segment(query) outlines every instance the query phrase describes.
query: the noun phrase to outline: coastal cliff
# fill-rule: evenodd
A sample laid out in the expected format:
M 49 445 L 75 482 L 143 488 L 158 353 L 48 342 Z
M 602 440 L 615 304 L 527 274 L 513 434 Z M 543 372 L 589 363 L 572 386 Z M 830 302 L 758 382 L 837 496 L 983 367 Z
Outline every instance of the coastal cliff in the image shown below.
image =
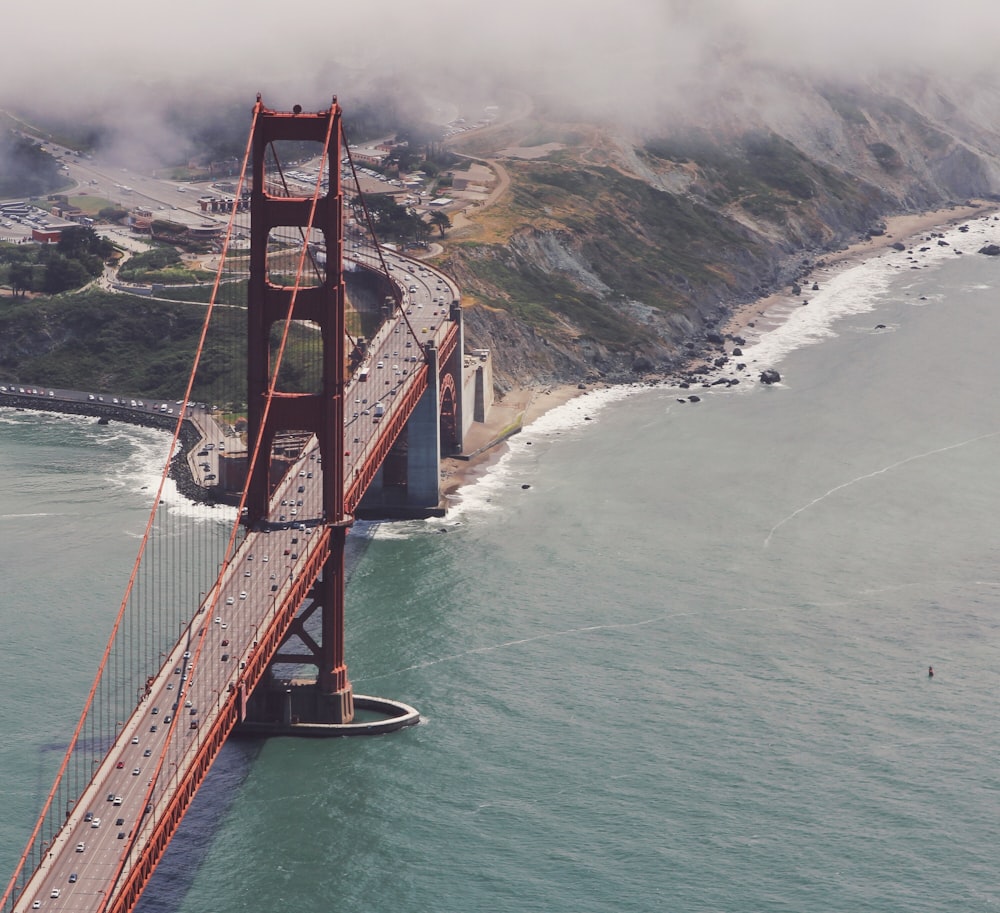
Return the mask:
M 436 265 L 455 277 L 464 293 L 467 343 L 492 349 L 499 392 L 527 383 L 626 381 L 671 374 L 693 354 L 709 356 L 718 349 L 718 329 L 735 308 L 777 291 L 793 288 L 825 255 L 883 231 L 886 217 L 996 199 L 1000 184 L 1000 135 L 989 112 L 1000 113 L 1000 92 L 982 86 L 976 99 L 921 82 L 862 89 L 800 84 L 772 109 L 748 106 L 737 99 L 691 119 L 637 132 L 559 120 L 539 109 L 519 120 L 470 134 L 454 145 L 468 158 L 485 163 L 510 181 L 507 192 L 455 226 Z

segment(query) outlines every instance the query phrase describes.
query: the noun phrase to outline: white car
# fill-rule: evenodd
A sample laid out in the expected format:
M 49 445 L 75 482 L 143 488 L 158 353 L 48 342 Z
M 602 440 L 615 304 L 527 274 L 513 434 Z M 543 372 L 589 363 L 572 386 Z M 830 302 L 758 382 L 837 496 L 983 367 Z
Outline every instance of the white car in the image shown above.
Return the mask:
M 241 591 L 240 596 L 241 601 L 246 599 L 248 595 L 246 591 Z

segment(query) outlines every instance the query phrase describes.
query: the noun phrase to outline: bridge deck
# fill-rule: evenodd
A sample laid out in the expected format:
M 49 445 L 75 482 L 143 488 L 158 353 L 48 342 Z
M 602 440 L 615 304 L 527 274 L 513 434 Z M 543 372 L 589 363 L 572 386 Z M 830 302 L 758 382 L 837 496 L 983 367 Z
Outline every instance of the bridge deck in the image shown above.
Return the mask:
M 262 676 L 328 556 L 330 535 L 322 516 L 322 464 L 314 439 L 271 495 L 268 518 L 251 530 L 193 615 L 116 738 L 13 908 L 19 912 L 36 908 L 82 911 L 129 909 L 141 891 L 227 735 L 241 718 L 246 699 Z M 367 380 L 352 379 L 345 392 L 345 503 L 354 507 L 428 383 L 422 347 L 428 341 L 447 351 L 456 344 L 456 325 L 449 317 L 450 293 L 440 277 L 414 264 L 406 275 L 398 264 L 396 276 L 407 288 L 403 309 L 386 322 L 369 346 Z

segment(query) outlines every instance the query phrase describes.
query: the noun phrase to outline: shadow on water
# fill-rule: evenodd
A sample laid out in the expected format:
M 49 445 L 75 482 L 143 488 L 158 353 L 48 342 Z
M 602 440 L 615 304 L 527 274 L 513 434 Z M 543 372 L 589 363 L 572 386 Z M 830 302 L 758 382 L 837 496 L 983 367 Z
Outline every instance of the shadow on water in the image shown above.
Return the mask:
M 136 913 L 166 913 L 180 909 L 197 876 L 201 864 L 208 856 L 221 822 L 226 819 L 264 744 L 264 740 L 237 739 L 228 741 L 219 754 L 147 886 L 136 908 Z

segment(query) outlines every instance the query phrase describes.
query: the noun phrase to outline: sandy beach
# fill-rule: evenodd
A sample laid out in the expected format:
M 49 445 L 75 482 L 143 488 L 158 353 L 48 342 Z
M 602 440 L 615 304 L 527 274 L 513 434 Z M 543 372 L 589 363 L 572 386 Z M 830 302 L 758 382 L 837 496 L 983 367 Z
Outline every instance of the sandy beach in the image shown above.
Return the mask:
M 787 290 L 757 300 L 735 310 L 721 330 L 726 335 L 742 335 L 759 320 L 766 320 L 770 311 L 788 312 L 788 305 L 809 297 L 808 288 L 818 278 L 830 279 L 831 271 L 842 271 L 889 250 L 899 241 L 911 248 L 930 233 L 953 227 L 971 219 L 996 212 L 999 206 L 996 202 L 977 201 L 966 205 L 949 207 L 923 213 L 907 214 L 886 218 L 884 234 L 857 242 L 840 250 L 829 251 L 818 258 L 815 271 L 801 280 L 802 295 L 794 296 Z M 441 465 L 441 487 L 443 496 L 447 497 L 463 486 L 477 480 L 503 452 L 503 443 L 511 436 L 548 411 L 600 386 L 588 386 L 585 390 L 570 384 L 533 388 L 529 386 L 515 389 L 493 405 L 486 423 L 474 424 L 466 438 L 463 456 L 443 459 Z

